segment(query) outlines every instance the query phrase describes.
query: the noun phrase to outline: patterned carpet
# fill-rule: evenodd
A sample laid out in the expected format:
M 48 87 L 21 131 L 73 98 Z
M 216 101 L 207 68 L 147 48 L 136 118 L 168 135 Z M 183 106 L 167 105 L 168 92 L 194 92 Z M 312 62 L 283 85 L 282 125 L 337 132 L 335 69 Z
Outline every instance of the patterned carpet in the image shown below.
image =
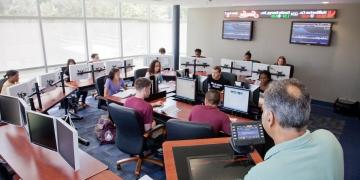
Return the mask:
M 101 115 L 108 114 L 105 111 L 97 109 L 97 102 L 92 97 L 88 97 L 87 100 L 89 107 L 77 113 L 85 118 L 79 121 L 74 121 L 75 125 L 78 129 L 79 135 L 84 138 L 90 141 L 90 145 L 86 146 L 80 145 L 80 148 L 87 152 L 96 158 L 104 163 L 109 166 L 110 170 L 126 180 L 136 179 L 134 172 L 135 166 L 135 162 L 127 163 L 122 166 L 122 170 L 117 170 L 116 165 L 116 161 L 120 159 L 127 158 L 128 156 L 117 149 L 116 145 L 100 145 L 96 138 L 94 131 L 94 127 L 97 121 Z M 318 113 L 313 109 L 311 116 L 311 123 L 309 127 L 311 131 L 321 128 L 330 130 L 332 132 L 340 139 L 344 129 L 345 125 L 345 121 L 336 118 L 325 116 L 323 116 L 323 113 Z M 147 175 L 154 179 L 166 179 L 165 174 L 163 169 L 157 166 L 146 163 L 142 167 L 142 172 L 140 176 Z M 63 116 L 64 111 L 63 109 L 59 110 L 59 107 L 54 107 L 48 114 L 59 117 Z

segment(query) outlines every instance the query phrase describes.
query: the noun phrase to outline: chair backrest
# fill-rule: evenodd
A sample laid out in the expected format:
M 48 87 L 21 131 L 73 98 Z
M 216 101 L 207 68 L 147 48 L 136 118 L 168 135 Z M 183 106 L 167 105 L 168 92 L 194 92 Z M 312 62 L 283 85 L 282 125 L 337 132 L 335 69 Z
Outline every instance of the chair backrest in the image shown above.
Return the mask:
M 134 75 L 134 80 L 135 80 L 141 77 L 145 77 L 146 74 L 148 70 L 148 68 L 143 68 L 135 70 Z
M 4 78 L 0 80 L 0 92 L 2 89 L 3 85 L 7 80 L 8 79 Z
M 105 76 L 98 77 L 96 80 L 95 85 L 98 95 L 103 96 L 104 96 L 104 86 L 107 78 L 106 74 Z M 104 109 L 101 107 L 105 107 L 107 106 L 107 102 L 105 100 L 99 99 L 98 102 L 98 108 L 100 109 Z
M 167 139 L 170 140 L 180 140 L 193 139 L 210 138 L 215 136 L 211 126 L 207 124 L 203 124 L 185 121 L 173 119 L 166 121 L 166 125 Z
M 238 77 L 234 74 L 227 72 L 222 72 L 222 76 L 229 81 L 230 81 L 230 85 L 233 86 L 234 85 L 237 78 Z
M 144 146 L 144 128 L 143 121 L 138 113 L 134 109 L 128 108 L 114 103 L 110 103 L 108 109 L 109 113 L 116 126 L 116 145 L 119 149 L 125 153 L 132 155 L 138 155 L 142 154 Z

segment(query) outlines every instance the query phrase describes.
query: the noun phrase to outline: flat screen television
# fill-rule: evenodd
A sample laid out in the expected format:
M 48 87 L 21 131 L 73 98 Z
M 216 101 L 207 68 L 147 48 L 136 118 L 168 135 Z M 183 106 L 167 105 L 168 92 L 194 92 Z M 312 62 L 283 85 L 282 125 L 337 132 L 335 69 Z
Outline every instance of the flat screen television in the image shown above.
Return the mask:
M 224 20 L 223 23 L 222 39 L 239 40 L 244 40 L 248 41 L 252 40 L 252 33 L 253 25 L 253 21 L 248 21 L 230 20 Z
M 328 46 L 330 45 L 332 30 L 332 22 L 302 22 L 298 21 L 298 22 L 294 21 L 292 23 L 290 39 L 290 43 L 295 44 L 317 45 L 320 46 Z

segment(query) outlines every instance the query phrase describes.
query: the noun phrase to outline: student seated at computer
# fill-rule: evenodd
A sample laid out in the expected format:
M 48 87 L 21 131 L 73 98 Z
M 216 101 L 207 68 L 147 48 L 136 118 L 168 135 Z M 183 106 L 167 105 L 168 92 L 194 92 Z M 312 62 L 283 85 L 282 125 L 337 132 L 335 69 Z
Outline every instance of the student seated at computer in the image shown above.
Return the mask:
M 263 93 L 267 89 L 269 85 L 272 81 L 271 74 L 269 71 L 265 70 L 264 70 L 259 73 L 259 80 L 256 81 L 255 84 L 260 86 L 260 92 Z
M 165 55 L 166 53 L 166 49 L 162 47 L 159 49 L 159 54 L 161 55 Z
M 149 77 L 153 75 L 156 76 L 156 77 L 160 83 L 164 80 L 163 79 L 161 72 L 161 65 L 160 61 L 156 59 L 157 60 L 153 60 L 151 63 L 147 73 L 146 73 L 145 77 L 149 78 Z
M 100 55 L 96 53 L 92 53 L 94 54 L 91 54 L 91 58 L 90 63 L 96 62 L 100 61 L 99 56 Z
M 120 74 L 120 69 L 116 68 L 114 68 L 109 72 L 108 77 L 106 80 L 104 87 L 104 97 L 112 96 L 113 95 L 121 91 L 122 90 L 126 89 L 125 82 L 121 77 Z
M 337 139 L 330 131 L 321 129 L 311 132 L 307 129 L 310 122 L 309 118 L 311 110 L 311 98 L 307 89 L 302 83 L 295 79 L 286 79 L 288 80 L 275 81 L 270 84 L 269 88 L 265 91 L 264 98 L 264 102 L 262 118 L 262 124 L 264 129 L 275 142 L 275 146 L 268 150 L 265 156 L 264 161 L 258 164 L 251 169 L 245 177 L 245 180 L 276 179 L 277 180 L 301 180 L 305 179 L 310 180 L 344 180 L 344 164 L 343 151 L 341 145 Z
M 208 75 L 207 81 L 208 85 L 208 89 L 214 89 L 219 91 L 223 91 L 225 85 L 231 85 L 230 81 L 228 79 L 224 78 L 221 72 L 221 67 L 219 66 L 214 66 L 212 70 L 212 74 L 210 75 Z
M 155 103 L 151 104 L 145 101 L 145 98 L 149 97 L 151 90 L 151 82 L 149 79 L 145 78 L 138 78 L 137 80 L 136 78 L 134 85 L 136 90 L 136 94 L 125 101 L 124 106 L 127 107 L 134 109 L 137 111 L 143 120 L 144 124 L 145 131 L 149 130 L 150 129 L 156 125 L 155 121 L 153 119 L 153 106 L 161 106 L 163 103 L 159 101 Z
M 3 75 L 4 79 L 4 82 L 1 89 L 1 94 L 4 95 L 8 95 L 7 93 L 7 89 L 12 86 L 18 83 L 19 81 L 19 72 L 16 70 L 8 70 L 4 76 Z
M 80 99 L 81 96 L 80 107 L 84 107 L 83 108 L 87 106 L 86 102 L 86 98 L 88 95 L 88 91 L 78 89 L 76 92 L 77 99 Z M 75 65 L 76 63 L 74 59 L 68 59 L 66 69 L 65 67 L 64 74 L 68 76 L 69 76 L 69 66 L 71 65 Z M 70 78 L 65 79 L 68 81 L 70 81 Z
M 197 105 L 193 107 L 189 116 L 189 121 L 207 124 L 211 125 L 215 133 L 219 133 L 221 131 L 227 134 L 230 134 L 230 126 L 231 122 L 228 115 L 218 109 L 218 105 L 220 101 L 220 94 L 217 90 L 211 89 L 206 93 L 205 98 L 205 100 L 204 105 Z
M 292 78 L 294 73 L 294 66 L 290 64 L 287 64 L 287 61 L 285 57 L 283 56 L 279 56 L 277 60 L 274 64 L 274 65 L 285 66 L 289 66 L 291 67 L 290 72 L 290 78 Z
M 195 55 L 191 57 L 202 58 L 206 58 L 206 57 L 201 55 L 202 51 L 202 50 L 198 48 L 196 49 L 195 49 L 194 53 L 195 51 Z
M 252 55 L 250 51 L 248 51 L 244 54 L 243 59 L 245 61 L 252 61 L 253 62 L 260 63 L 260 61 L 254 60 L 252 60 Z

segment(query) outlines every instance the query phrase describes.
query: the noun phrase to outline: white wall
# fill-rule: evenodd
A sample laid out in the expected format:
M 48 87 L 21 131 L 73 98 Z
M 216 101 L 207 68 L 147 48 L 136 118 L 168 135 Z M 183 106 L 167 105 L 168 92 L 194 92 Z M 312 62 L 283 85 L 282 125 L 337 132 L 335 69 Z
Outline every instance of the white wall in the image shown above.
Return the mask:
M 221 58 L 241 58 L 247 50 L 251 50 L 254 59 L 262 61 L 264 63 L 272 64 L 278 56 L 283 55 L 287 58 L 288 63 L 295 65 L 295 72 L 294 76 L 306 84 L 310 91 L 313 99 L 332 102 L 338 97 L 343 97 L 355 100 L 360 100 L 360 4 L 347 4 L 345 5 L 314 5 L 292 6 L 273 6 L 239 7 L 201 8 L 189 9 L 188 14 L 188 42 L 187 49 L 188 55 L 192 55 L 195 48 L 201 48 L 205 56 L 213 58 L 220 61 Z M 338 9 L 337 19 L 328 20 L 334 22 L 331 46 L 327 47 L 289 44 L 290 29 L 292 20 L 278 19 L 255 19 L 254 26 L 253 40 L 249 42 L 245 41 L 241 41 L 223 40 L 221 36 L 222 30 L 222 21 L 224 16 L 223 11 L 228 10 L 257 9 L 267 9 L 271 10 L 280 9 Z

